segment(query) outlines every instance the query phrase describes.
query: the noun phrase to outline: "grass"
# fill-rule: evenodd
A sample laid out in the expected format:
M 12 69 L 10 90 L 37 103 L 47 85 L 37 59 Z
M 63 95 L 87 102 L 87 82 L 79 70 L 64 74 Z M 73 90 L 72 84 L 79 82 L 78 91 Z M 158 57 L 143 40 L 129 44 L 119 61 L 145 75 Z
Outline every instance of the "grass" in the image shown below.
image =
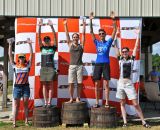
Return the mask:
M 73 126 L 75 127 L 69 127 L 65 128 L 61 126 L 54 127 L 48 128 L 36 128 L 31 126 L 27 127 L 24 126 L 24 122 L 20 121 L 22 122 L 18 122 L 17 125 L 19 126 L 15 129 L 18 130 L 44 130 L 42 129 L 49 130 L 63 130 L 61 129 L 66 130 L 103 130 L 105 129 L 97 128 L 91 128 L 77 127 Z M 145 130 L 147 129 L 143 127 L 140 122 L 135 121 L 133 122 L 129 122 L 129 126 L 126 128 L 122 128 L 121 126 L 122 124 L 120 123 L 117 128 L 107 128 L 104 130 Z M 152 126 L 153 127 L 149 130 L 160 130 L 160 120 L 151 120 L 153 121 L 149 121 Z M 12 128 L 12 124 L 10 123 L 6 123 L 0 122 L 0 130 L 10 130 L 14 129 Z

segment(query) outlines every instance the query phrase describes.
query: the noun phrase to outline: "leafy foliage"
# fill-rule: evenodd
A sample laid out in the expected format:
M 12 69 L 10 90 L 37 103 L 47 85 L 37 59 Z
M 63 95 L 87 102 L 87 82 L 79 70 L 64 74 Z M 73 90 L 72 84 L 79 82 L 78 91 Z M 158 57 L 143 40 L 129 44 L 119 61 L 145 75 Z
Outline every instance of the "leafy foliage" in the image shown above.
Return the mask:
M 157 67 L 157 70 L 160 71 L 160 56 L 157 54 L 153 55 L 152 56 L 152 65 Z

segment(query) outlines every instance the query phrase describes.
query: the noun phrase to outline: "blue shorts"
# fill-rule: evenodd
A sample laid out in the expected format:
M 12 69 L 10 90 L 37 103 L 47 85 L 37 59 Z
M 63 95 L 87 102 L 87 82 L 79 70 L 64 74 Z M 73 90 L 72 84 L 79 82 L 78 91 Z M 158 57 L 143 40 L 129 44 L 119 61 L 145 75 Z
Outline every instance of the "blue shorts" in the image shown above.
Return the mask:
M 30 97 L 30 89 L 29 84 L 25 85 L 27 84 L 23 85 L 16 85 L 15 83 L 13 91 L 13 98 L 16 99 L 20 99 L 21 97 L 28 98 Z

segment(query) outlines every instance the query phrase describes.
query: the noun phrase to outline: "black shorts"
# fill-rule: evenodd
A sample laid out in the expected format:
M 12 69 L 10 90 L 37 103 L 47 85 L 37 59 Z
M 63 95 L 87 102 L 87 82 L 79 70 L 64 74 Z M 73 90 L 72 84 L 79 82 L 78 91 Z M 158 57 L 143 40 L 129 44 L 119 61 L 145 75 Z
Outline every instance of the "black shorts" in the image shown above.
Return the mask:
M 94 81 L 99 80 L 101 80 L 101 77 L 103 73 L 103 79 L 106 80 L 110 80 L 110 64 L 108 63 L 96 63 L 95 66 L 93 75 L 93 79 Z

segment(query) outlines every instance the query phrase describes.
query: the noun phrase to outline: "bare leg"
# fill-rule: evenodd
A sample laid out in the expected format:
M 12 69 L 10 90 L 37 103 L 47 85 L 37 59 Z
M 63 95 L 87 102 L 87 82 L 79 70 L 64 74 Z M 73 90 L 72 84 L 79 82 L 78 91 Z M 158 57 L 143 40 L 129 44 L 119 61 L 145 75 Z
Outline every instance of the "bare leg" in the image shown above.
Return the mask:
M 100 86 L 100 80 L 96 80 L 98 81 L 95 81 L 95 94 L 96 100 L 96 104 L 99 104 L 100 92 L 99 88 Z
M 126 116 L 128 115 L 126 115 L 125 104 L 126 103 L 125 99 L 121 99 L 120 102 L 122 115 L 124 123 L 125 125 L 127 122 Z
M 106 99 L 106 103 L 105 103 L 107 107 L 109 104 L 109 80 L 104 80 L 105 82 L 105 93 Z
M 52 81 L 48 83 L 49 89 L 49 95 L 48 104 L 51 105 L 51 102 L 53 94 L 53 82 Z
M 13 119 L 13 124 L 16 125 L 16 120 L 19 108 L 20 103 L 20 99 L 15 99 L 14 102 L 14 106 Z
M 69 85 L 69 89 L 70 99 L 69 103 L 72 103 L 73 102 L 73 98 L 74 88 L 74 83 L 70 83 Z
M 133 99 L 132 102 L 136 110 L 136 111 L 142 122 L 142 124 L 143 124 L 147 123 L 145 122 L 143 114 L 141 109 L 136 99 Z
M 24 106 L 25 118 L 25 122 L 27 125 L 28 121 L 28 111 L 29 113 L 28 108 L 28 102 L 29 98 L 24 98 Z
M 82 83 L 78 83 L 77 94 L 76 102 L 80 102 L 80 99 L 82 87 Z
M 47 86 L 46 82 L 43 82 L 43 94 L 45 105 L 47 105 Z

